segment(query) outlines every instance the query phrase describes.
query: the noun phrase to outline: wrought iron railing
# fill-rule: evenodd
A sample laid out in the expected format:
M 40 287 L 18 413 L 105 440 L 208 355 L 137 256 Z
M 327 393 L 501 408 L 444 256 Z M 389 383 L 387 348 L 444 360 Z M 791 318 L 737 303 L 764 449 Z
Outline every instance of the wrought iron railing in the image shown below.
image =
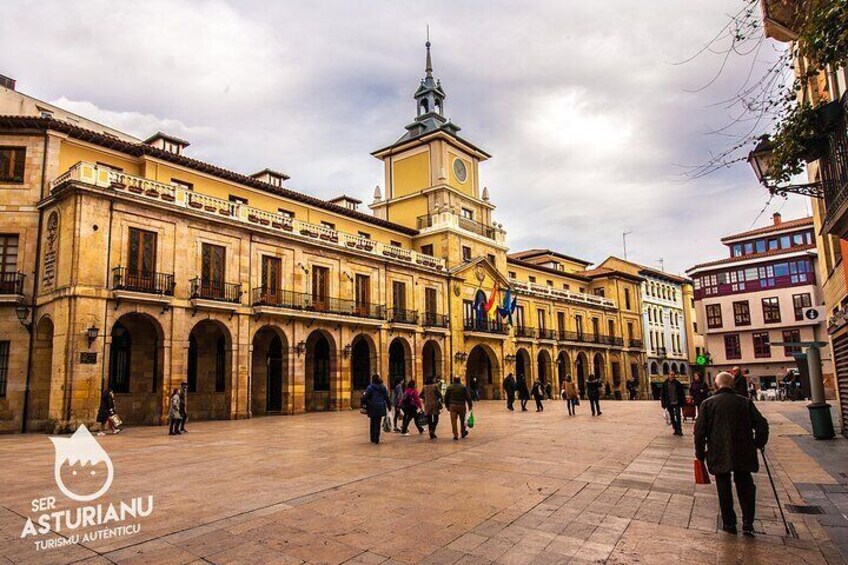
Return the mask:
M 118 266 L 112 269 L 112 288 L 115 290 L 122 290 L 152 294 L 156 294 L 169 296 L 173 296 L 176 285 L 173 274 L 139 271 L 132 271 L 125 267 Z
M 629 347 L 634 348 L 641 348 L 645 345 L 644 344 L 643 340 L 635 339 L 630 339 L 629 342 Z
M 0 273 L 0 294 L 9 295 L 11 294 L 16 295 L 23 295 L 23 286 L 25 277 L 24 273 Z
M 204 280 L 200 277 L 190 280 L 191 288 L 191 299 L 198 299 L 220 301 L 234 303 L 240 303 L 243 292 L 240 284 L 232 283 L 227 283 L 218 281 Z
M 507 334 L 507 329 L 498 319 L 484 319 L 466 318 L 464 321 L 464 329 L 467 331 L 471 331 L 496 334 Z
M 819 160 L 820 175 L 828 216 L 825 223 L 832 224 L 834 220 L 830 215 L 840 213 L 839 207 L 848 199 L 848 115 L 848 94 L 840 101 L 839 116 L 826 134 L 825 152 Z
M 585 342 L 585 334 L 581 332 L 564 331 L 560 331 L 558 337 L 559 341 L 564 341 Z
M 552 329 L 540 328 L 536 331 L 538 331 L 538 338 L 545 340 L 554 340 L 557 338 L 556 335 L 557 332 Z
M 411 310 L 391 308 L 393 309 L 389 309 L 388 319 L 392 322 L 410 324 L 418 324 L 418 312 Z
M 434 327 L 447 328 L 449 325 L 448 317 L 444 314 L 440 314 L 432 312 L 425 312 L 421 314 L 422 325 L 426 327 Z
M 252 290 L 252 306 L 269 306 L 316 312 L 354 316 L 377 319 L 386 319 L 385 305 L 359 302 L 352 300 L 326 296 L 315 296 L 309 293 L 300 293 L 287 290 L 259 287 Z
M 520 338 L 535 338 L 536 334 L 535 328 L 523 325 L 519 325 L 515 327 L 515 337 Z

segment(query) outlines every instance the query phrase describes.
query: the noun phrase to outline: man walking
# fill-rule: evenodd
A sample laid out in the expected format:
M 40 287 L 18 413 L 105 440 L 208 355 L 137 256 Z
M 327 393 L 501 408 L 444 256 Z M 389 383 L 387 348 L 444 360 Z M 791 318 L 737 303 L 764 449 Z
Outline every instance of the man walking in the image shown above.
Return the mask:
M 629 395 L 629 400 L 636 400 L 638 393 L 638 381 L 635 377 L 628 380 L 626 385 Z
M 512 373 L 509 373 L 506 377 L 503 382 L 503 389 L 505 390 L 507 398 L 507 407 L 509 411 L 514 411 L 514 406 L 516 387 L 516 383 Z
M 741 369 L 737 366 L 732 368 L 731 373 L 733 380 L 732 387 L 736 393 L 744 397 L 749 397 L 749 392 L 748 381 Z
M 461 381 L 459 377 L 453 377 L 451 385 L 447 389 L 444 396 L 445 407 L 449 410 L 454 441 L 459 439 L 457 419 L 459 419 L 461 427 L 461 437 L 464 438 L 469 434 L 466 427 L 466 409 L 471 410 L 473 406 L 473 402 L 468 389 Z
M 600 379 L 594 375 L 589 375 L 588 380 L 586 384 L 587 396 L 589 400 L 592 413 L 593 416 L 602 414 L 599 403 L 602 384 Z
M 405 387 L 404 386 L 404 379 L 398 379 L 393 389 L 391 402 L 393 409 L 393 432 L 401 432 L 398 426 L 398 419 L 402 410 L 401 404 L 404 394 Z
M 183 381 L 180 386 L 180 407 L 179 407 L 181 418 L 179 433 L 187 433 L 186 427 L 187 417 L 187 405 L 188 383 Z
M 753 537 L 753 524 L 755 517 L 756 489 L 751 474 L 759 470 L 757 451 L 764 449 L 769 437 L 769 424 L 750 400 L 734 393 L 734 377 L 726 372 L 720 372 L 715 379 L 716 393 L 702 403 L 700 413 L 694 426 L 696 458 L 706 462 L 709 472 L 715 476 L 724 531 L 735 535 L 737 531 L 737 517 L 734 510 L 731 477 L 735 485 L 742 513 L 743 534 Z
M 682 436 L 681 413 L 681 409 L 685 402 L 685 393 L 682 383 L 676 379 L 676 373 L 672 371 L 668 374 L 667 378 L 662 385 L 660 397 L 662 407 L 668 411 L 671 424 L 674 430 L 674 435 Z

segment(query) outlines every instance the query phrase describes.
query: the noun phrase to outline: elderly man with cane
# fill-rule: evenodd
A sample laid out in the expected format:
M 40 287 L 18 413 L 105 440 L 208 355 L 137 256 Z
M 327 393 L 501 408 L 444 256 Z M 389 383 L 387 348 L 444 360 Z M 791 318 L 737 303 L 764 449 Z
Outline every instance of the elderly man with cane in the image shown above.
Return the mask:
M 759 471 L 758 450 L 763 450 L 768 440 L 769 428 L 766 420 L 757 409 L 752 401 L 735 392 L 733 375 L 722 371 L 715 378 L 715 394 L 703 402 L 694 428 L 696 457 L 701 461 L 705 460 L 709 471 L 715 478 L 724 531 L 735 535 L 737 531 L 737 517 L 734 511 L 731 478 L 735 485 L 742 513 L 743 535 L 753 536 L 753 524 L 755 516 L 756 490 L 751 473 Z

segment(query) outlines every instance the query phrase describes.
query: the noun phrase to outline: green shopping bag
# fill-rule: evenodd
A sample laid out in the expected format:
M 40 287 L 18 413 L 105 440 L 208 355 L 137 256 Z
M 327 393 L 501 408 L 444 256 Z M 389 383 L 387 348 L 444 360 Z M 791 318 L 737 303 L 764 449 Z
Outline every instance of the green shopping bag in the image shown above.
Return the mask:
M 467 427 L 469 428 L 473 428 L 475 424 L 475 420 L 473 411 L 471 411 L 468 417 L 467 422 Z

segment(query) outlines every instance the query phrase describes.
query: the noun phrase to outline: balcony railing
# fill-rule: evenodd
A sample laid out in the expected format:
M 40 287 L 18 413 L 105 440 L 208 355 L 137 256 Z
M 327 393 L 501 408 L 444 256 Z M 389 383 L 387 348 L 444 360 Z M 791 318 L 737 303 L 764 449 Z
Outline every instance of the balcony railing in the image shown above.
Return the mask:
M 537 331 L 538 338 L 544 340 L 557 340 L 557 335 L 556 337 L 557 332 L 553 329 L 539 328 Z
M 643 340 L 635 339 L 630 339 L 629 342 L 629 347 L 634 348 L 641 348 L 645 345 L 644 344 Z
M 492 240 L 498 241 L 503 239 L 503 230 L 498 225 L 487 225 L 448 211 L 424 215 L 417 217 L 417 229 L 422 230 L 430 228 L 451 227 L 458 228 Z
M 564 341 L 585 342 L 585 336 L 582 332 L 560 331 L 558 337 L 559 341 Z
M 344 233 L 328 227 L 291 218 L 281 213 L 272 213 L 243 204 L 231 202 L 189 190 L 180 186 L 171 185 L 132 175 L 104 166 L 82 161 L 51 182 L 51 191 L 70 181 L 99 187 L 116 192 L 133 193 L 135 197 L 219 218 L 226 218 L 239 223 L 263 228 L 288 236 L 365 253 L 383 258 L 388 258 L 441 271 L 445 269 L 445 260 L 407 249 L 382 243 L 353 234 Z
M 23 288 L 25 276 L 23 273 L 0 273 L 0 294 L 7 295 L 23 295 Z
M 526 338 L 531 339 L 536 337 L 536 332 L 534 327 L 520 325 L 515 327 L 515 337 L 520 338 Z
M 199 277 L 190 281 L 191 285 L 191 299 L 198 299 L 237 303 L 241 301 L 242 292 L 240 284 L 205 280 Z
M 556 339 L 560 341 L 570 341 L 584 343 L 594 343 L 604 345 L 624 347 L 624 338 L 612 335 L 598 334 L 589 334 L 581 332 L 560 331 L 554 334 Z M 552 337 L 545 339 L 555 339 Z
M 449 326 L 448 319 L 447 315 L 430 312 L 425 312 L 421 314 L 422 324 L 425 327 L 433 327 L 446 328 Z
M 173 296 L 176 285 L 173 274 L 159 273 L 155 272 L 133 271 L 125 267 L 117 266 L 112 271 L 112 288 L 115 290 L 121 290 L 151 294 L 155 294 L 169 296 Z
M 524 281 L 520 281 L 511 278 L 510 283 L 516 290 L 523 294 L 527 294 L 542 297 L 553 300 L 561 300 L 586 305 L 586 304 L 602 308 L 614 309 L 616 305 L 614 301 L 608 298 L 590 294 L 575 292 L 563 289 L 557 289 L 551 286 L 534 284 Z
M 389 312 L 388 318 L 390 322 L 409 324 L 418 324 L 418 312 L 413 310 L 399 309 L 391 308 Z
M 470 331 L 497 334 L 506 334 L 507 330 L 499 320 L 493 319 L 486 319 L 480 320 L 472 318 L 466 318 L 464 321 L 464 328 L 466 331 Z
M 301 293 L 285 290 L 259 287 L 252 290 L 252 306 L 270 306 L 314 312 L 319 312 L 377 319 L 386 319 L 386 310 L 384 305 L 373 304 L 326 296 L 320 297 L 307 293 Z

